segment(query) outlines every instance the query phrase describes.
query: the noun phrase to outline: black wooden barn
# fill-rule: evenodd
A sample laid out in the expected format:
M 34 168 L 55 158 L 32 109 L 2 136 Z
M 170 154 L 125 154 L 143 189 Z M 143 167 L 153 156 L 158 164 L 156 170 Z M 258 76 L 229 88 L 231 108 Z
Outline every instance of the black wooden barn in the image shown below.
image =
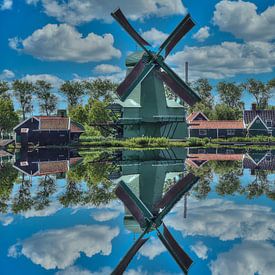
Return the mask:
M 42 146 L 53 145 L 61 146 L 62 145 L 68 145 L 72 143 L 78 142 L 80 135 L 85 131 L 82 125 L 73 121 L 69 117 L 51 116 L 34 116 L 22 122 L 14 128 L 16 143 L 20 143 L 24 147 L 30 144 Z

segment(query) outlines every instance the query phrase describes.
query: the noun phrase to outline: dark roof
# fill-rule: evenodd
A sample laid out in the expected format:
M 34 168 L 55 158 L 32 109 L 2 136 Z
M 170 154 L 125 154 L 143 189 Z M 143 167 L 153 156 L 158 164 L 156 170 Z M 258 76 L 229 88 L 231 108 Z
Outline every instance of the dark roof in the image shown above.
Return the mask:
M 220 120 L 216 120 L 208 121 L 201 120 L 199 121 L 193 121 L 191 125 L 190 124 L 190 129 L 243 129 L 245 128 L 243 122 L 244 121 L 230 120 L 225 121 Z
M 248 153 L 246 156 L 243 161 L 243 167 L 245 168 L 255 170 L 253 169 L 260 170 L 275 170 L 275 155 L 271 154 L 273 153 L 268 153 L 257 163 Z
M 245 110 L 244 113 L 244 120 L 245 124 L 249 124 L 254 120 L 257 115 L 266 123 L 267 120 L 272 120 L 272 127 L 275 127 L 275 110 Z

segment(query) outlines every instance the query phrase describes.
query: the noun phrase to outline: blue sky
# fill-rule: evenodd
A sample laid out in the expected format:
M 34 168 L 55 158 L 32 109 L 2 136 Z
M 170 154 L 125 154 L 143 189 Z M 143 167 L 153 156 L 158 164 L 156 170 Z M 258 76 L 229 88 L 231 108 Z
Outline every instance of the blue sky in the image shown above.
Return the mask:
M 39 78 L 48 80 L 57 86 L 64 80 L 71 79 L 92 79 L 96 77 L 104 77 L 119 81 L 124 77 L 125 73 L 124 61 L 127 54 L 138 49 L 134 42 L 110 16 L 110 12 L 119 6 L 134 26 L 151 44 L 156 46 L 161 43 L 180 21 L 187 12 L 191 13 L 196 25 L 172 51 L 167 60 L 180 76 L 184 76 L 184 62 L 189 60 L 191 81 L 203 76 L 209 78 L 213 84 L 221 80 L 241 82 L 251 77 L 266 81 L 274 77 L 275 55 L 275 5 L 274 0 L 234 1 L 224 0 L 220 1 L 176 0 L 134 0 L 130 1 L 120 0 L 109 1 L 91 0 L 23 0 L 19 1 L 5 0 L 0 0 L 0 31 L 1 35 L 0 52 L 0 79 L 10 81 L 16 78 L 25 78 L 30 81 L 34 81 Z M 253 99 L 245 95 L 247 106 Z

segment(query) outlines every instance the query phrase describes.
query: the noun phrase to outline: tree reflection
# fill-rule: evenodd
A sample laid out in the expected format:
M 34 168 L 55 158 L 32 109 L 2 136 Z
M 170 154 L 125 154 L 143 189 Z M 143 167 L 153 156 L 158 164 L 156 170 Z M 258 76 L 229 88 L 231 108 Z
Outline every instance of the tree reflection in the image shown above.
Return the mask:
M 41 179 L 40 179 L 38 187 L 38 190 L 34 199 L 34 206 L 36 210 L 41 210 L 50 205 L 50 196 L 55 193 L 56 189 L 56 185 L 55 180 L 52 176 L 46 175 Z
M 205 199 L 208 195 L 208 194 L 211 190 L 211 183 L 213 179 L 213 175 L 210 161 L 203 166 L 198 169 L 196 168 L 192 168 L 188 169 L 194 174 L 199 177 L 199 179 L 197 183 L 193 188 L 192 190 L 194 195 L 197 199 Z
M 8 204 L 14 184 L 18 176 L 18 171 L 13 168 L 11 163 L 3 163 L 5 164 L 1 164 L 0 171 L 0 212 L 2 213 L 6 213 L 8 209 Z
M 242 163 L 237 161 L 221 161 L 219 162 L 213 162 L 212 166 L 213 168 L 213 172 L 220 176 L 219 177 L 218 183 L 216 187 L 216 192 L 220 195 L 224 196 L 225 195 L 232 195 L 236 193 L 240 192 L 241 188 L 240 176 L 242 175 Z
M 31 194 L 30 189 L 32 185 L 30 180 L 25 178 L 24 174 L 23 173 L 21 180 L 21 184 L 18 191 L 14 197 L 12 203 L 12 210 L 15 214 L 29 210 L 32 208 L 34 202 L 31 196 Z

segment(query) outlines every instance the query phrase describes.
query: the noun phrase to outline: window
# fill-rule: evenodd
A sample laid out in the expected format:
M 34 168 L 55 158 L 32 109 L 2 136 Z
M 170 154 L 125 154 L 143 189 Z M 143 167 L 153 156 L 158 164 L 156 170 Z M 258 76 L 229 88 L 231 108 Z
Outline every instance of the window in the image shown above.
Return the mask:
M 28 133 L 29 132 L 29 128 L 21 128 L 21 133 Z
M 199 135 L 202 136 L 206 136 L 207 134 L 207 130 L 203 129 L 199 129 Z
M 255 123 L 258 124 L 262 123 L 261 122 L 260 119 L 256 119 Z
M 233 129 L 228 129 L 227 131 L 227 135 L 231 136 L 235 135 L 235 130 Z
M 206 152 L 206 150 L 204 149 L 198 149 L 198 154 L 205 154 Z
M 28 166 L 28 161 L 21 161 L 20 164 L 21 167 Z
M 267 127 L 272 127 L 272 121 L 273 120 L 269 119 L 265 121 L 267 122 L 266 123 Z

